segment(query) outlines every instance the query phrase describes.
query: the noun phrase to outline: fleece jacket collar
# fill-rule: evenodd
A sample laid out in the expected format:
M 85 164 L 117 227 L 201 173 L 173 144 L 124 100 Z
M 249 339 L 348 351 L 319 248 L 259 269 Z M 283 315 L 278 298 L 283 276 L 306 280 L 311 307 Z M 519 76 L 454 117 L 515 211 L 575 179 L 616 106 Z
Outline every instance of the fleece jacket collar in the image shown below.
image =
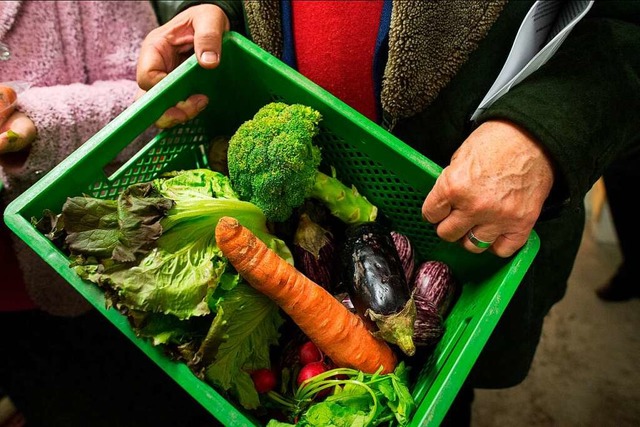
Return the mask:
M 498 17 L 507 0 L 490 0 L 479 2 L 464 0 L 432 1 L 409 1 L 393 0 L 388 39 L 388 57 L 383 73 L 380 100 L 383 110 L 393 119 L 410 117 L 423 110 L 437 97 L 441 89 L 445 87 L 485 36 Z M 290 23 L 283 23 L 281 0 L 263 0 L 259 2 L 245 2 L 245 10 L 249 32 L 253 41 L 277 57 L 283 58 L 283 29 Z
M 409 117 L 425 109 L 456 74 L 487 33 L 500 14 L 506 0 L 475 1 L 461 0 L 449 0 L 445 1 L 394 1 L 389 32 L 389 43 L 388 58 L 383 77 L 381 100 L 383 109 L 394 118 L 404 118 Z

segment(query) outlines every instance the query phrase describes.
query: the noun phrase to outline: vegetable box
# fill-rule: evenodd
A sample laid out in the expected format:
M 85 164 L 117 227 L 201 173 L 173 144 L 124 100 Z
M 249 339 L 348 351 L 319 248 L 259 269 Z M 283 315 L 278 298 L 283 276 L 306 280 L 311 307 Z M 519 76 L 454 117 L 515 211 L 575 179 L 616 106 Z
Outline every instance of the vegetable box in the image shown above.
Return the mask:
M 40 218 L 45 209 L 59 212 L 67 197 L 85 194 L 104 199 L 113 199 L 129 185 L 150 180 L 163 171 L 207 167 L 207 152 L 210 141 L 217 135 L 230 135 L 262 106 L 272 101 L 306 104 L 322 113 L 321 131 L 315 142 L 322 148 L 323 162 L 334 167 L 342 182 L 356 186 L 399 231 L 411 238 L 419 261 L 440 260 L 448 264 L 462 285 L 462 293 L 445 320 L 445 333 L 433 351 L 410 368 L 419 373 L 411 390 L 417 406 L 411 422 L 411 426 L 438 425 L 444 416 L 538 251 L 540 241 L 534 231 L 521 250 L 509 259 L 501 259 L 490 254 L 472 255 L 457 245 L 440 240 L 431 225 L 421 219 L 421 204 L 441 171 L 440 167 L 404 143 L 240 35 L 231 31 L 224 38 L 224 60 L 216 70 L 204 70 L 192 56 L 162 81 L 8 206 L 4 214 L 7 225 L 145 353 L 225 426 L 250 426 L 259 425 L 253 417 L 193 374 L 186 365 L 170 360 L 161 349 L 135 335 L 126 318 L 113 308 L 106 308 L 103 292 L 95 285 L 82 281 L 69 266 L 68 258 L 31 224 L 32 217 Z M 107 164 L 140 135 L 170 106 L 194 93 L 206 93 L 210 98 L 209 106 L 195 120 L 157 135 L 114 173 L 105 172 Z

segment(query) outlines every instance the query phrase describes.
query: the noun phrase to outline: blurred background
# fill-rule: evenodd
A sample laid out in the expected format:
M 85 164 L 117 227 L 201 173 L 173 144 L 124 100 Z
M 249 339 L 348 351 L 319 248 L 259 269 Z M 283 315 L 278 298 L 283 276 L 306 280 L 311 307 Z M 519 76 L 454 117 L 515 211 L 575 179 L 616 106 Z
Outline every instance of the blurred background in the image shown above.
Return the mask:
M 581 247 L 569 283 L 567 294 L 551 311 L 546 319 L 541 342 L 537 350 L 532 369 L 524 382 L 510 389 L 477 391 L 474 403 L 472 427 L 535 426 L 582 426 L 615 427 L 640 426 L 640 371 L 638 367 L 640 351 L 640 298 L 624 302 L 602 302 L 594 292 L 613 275 L 620 261 L 620 254 L 601 182 L 598 182 L 586 197 L 588 219 Z

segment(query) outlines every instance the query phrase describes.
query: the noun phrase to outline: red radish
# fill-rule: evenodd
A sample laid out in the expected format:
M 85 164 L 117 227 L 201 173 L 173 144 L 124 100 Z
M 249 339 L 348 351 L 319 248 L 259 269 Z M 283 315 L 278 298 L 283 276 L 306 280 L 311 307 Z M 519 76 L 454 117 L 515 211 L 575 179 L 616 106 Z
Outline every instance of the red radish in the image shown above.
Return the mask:
M 253 381 L 255 387 L 258 393 L 266 393 L 272 390 L 276 386 L 277 382 L 276 375 L 271 369 L 263 368 L 254 371 L 250 374 Z
M 305 381 L 327 371 L 327 366 L 321 361 L 317 361 L 304 365 L 301 369 L 297 378 L 297 383 L 299 387 L 304 381 Z
M 300 362 L 303 366 L 315 362 L 319 362 L 323 360 L 323 356 L 321 352 L 317 347 L 312 341 L 308 341 L 300 347 L 299 352 Z

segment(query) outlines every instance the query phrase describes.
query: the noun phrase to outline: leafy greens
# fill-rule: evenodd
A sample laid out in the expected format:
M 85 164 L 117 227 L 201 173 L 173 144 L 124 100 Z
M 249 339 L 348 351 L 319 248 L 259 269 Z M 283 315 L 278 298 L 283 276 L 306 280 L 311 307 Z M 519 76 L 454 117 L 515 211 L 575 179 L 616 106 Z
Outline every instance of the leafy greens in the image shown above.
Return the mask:
M 219 283 L 227 265 L 226 260 L 216 245 L 214 231 L 218 219 L 225 215 L 233 216 L 257 234 L 261 239 L 285 258 L 291 260 L 291 254 L 283 241 L 269 233 L 264 215 L 255 205 L 238 199 L 226 176 L 206 168 L 176 172 L 147 183 L 135 184 L 126 189 L 116 201 L 82 197 L 69 198 L 63 207 L 62 214 L 64 226 L 68 234 L 65 241 L 71 254 L 77 256 L 75 270 L 82 278 L 116 291 L 118 304 L 132 310 L 170 314 L 182 319 L 210 313 L 208 300 Z
M 46 236 L 70 254 L 74 270 L 83 278 L 104 288 L 108 303 L 126 314 L 137 335 L 152 339 L 154 345 L 166 345 L 177 358 L 185 360 L 195 374 L 236 397 L 246 409 L 256 409 L 260 404 L 260 400 L 249 374 L 253 369 L 270 368 L 269 347 L 277 343 L 279 336 L 278 329 L 284 321 L 276 304 L 246 284 L 218 249 L 215 239 L 215 226 L 221 216 L 233 216 L 250 229 L 270 247 L 292 264 L 293 258 L 285 243 L 270 233 L 263 212 L 251 203 L 239 200 L 229 183 L 228 177 L 207 169 L 194 169 L 166 174 L 150 182 L 134 184 L 125 189 L 116 200 L 104 200 L 85 196 L 68 198 L 59 216 L 47 210 L 41 220 L 33 222 Z
M 383 425 L 403 426 L 408 424 L 410 415 L 416 406 L 408 387 L 409 381 L 407 368 L 402 361 L 392 373 L 384 375 L 379 373 L 373 374 L 366 374 L 360 371 L 344 368 L 338 368 L 327 371 L 310 379 L 301 384 L 294 396 L 293 401 L 289 402 L 283 397 L 271 392 L 270 395 L 275 403 L 285 407 L 298 426 L 322 427 L 326 426 L 345 427 L 359 427 Z M 272 419 L 266 427 L 286 427 L 294 425 Z M 321 401 L 316 401 L 318 394 L 327 389 L 332 389 L 334 392 Z

